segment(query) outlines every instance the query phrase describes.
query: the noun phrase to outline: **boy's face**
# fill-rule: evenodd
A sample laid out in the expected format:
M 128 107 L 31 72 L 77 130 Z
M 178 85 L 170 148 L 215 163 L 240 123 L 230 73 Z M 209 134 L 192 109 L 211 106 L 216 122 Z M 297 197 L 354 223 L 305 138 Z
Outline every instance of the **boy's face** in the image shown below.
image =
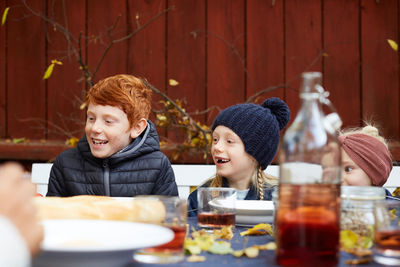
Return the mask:
M 240 137 L 230 129 L 224 126 L 220 125 L 215 128 L 212 135 L 213 139 L 211 150 L 212 156 L 215 163 L 216 164 L 217 174 L 225 177 L 229 180 L 230 184 L 247 178 L 250 181 L 252 175 L 257 165 L 256 160 L 247 153 Z
M 86 136 L 92 153 L 96 158 L 106 158 L 121 150 L 129 144 L 135 136 L 133 129 L 131 129 L 127 116 L 120 108 L 108 105 L 104 106 L 90 103 L 88 106 L 87 115 L 87 119 L 85 129 Z
M 367 174 L 348 156 L 346 152 L 342 149 L 342 185 L 349 186 L 371 186 L 372 184 L 371 180 Z

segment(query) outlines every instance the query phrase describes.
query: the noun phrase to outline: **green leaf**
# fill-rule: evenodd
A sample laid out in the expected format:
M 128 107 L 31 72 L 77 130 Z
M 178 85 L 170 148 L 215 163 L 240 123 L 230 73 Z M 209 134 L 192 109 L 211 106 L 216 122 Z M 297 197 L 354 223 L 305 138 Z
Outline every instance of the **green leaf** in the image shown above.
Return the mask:
M 51 75 L 53 71 L 54 67 L 55 64 L 53 63 L 49 65 L 45 72 L 44 77 L 43 75 L 43 80 L 48 79 Z
M 9 9 L 11 8 L 7 7 L 6 7 L 3 13 L 2 18 L 2 26 L 5 24 Z

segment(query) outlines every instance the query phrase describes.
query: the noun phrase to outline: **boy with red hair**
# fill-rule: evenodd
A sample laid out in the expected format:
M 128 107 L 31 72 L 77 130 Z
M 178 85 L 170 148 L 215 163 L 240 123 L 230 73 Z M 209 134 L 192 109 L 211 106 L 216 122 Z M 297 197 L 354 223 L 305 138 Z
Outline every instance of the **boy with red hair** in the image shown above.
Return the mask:
M 168 158 L 160 151 L 158 135 L 153 123 L 148 119 L 151 107 L 151 90 L 144 84 L 142 80 L 131 75 L 122 74 L 106 78 L 100 81 L 89 90 L 84 104 L 87 108 L 87 117 L 84 136 L 75 148 L 62 152 L 56 159 L 51 170 L 47 196 L 102 195 L 117 197 L 131 197 L 137 195 L 178 195 L 174 174 Z

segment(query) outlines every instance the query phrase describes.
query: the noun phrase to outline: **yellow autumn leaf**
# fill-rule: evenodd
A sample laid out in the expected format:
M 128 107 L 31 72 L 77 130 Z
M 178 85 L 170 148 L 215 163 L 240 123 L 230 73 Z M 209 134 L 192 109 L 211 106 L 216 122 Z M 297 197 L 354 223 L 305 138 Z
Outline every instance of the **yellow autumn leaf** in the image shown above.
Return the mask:
M 75 146 L 76 146 L 79 141 L 79 139 L 75 137 L 72 137 L 68 139 L 67 138 L 66 145 Z
M 387 39 L 387 41 L 390 46 L 394 51 L 398 51 L 398 45 L 394 40 L 388 39 Z
M 63 63 L 62 62 L 55 59 L 54 58 L 51 62 L 52 64 L 63 65 Z
M 270 224 L 265 224 L 261 223 L 254 226 L 254 227 L 240 233 L 241 236 L 250 235 L 263 235 L 268 234 L 272 235 L 272 228 Z
M 54 63 L 53 63 L 49 65 L 45 72 L 44 77 L 43 75 L 43 80 L 48 79 L 51 75 L 53 71 L 54 67 Z
M 259 254 L 259 249 L 256 247 L 248 247 L 250 248 L 246 248 L 244 251 L 244 253 L 245 253 L 247 257 L 252 258 L 254 258 L 258 256 Z
M 23 137 L 21 138 L 13 138 L 12 141 L 14 144 L 24 143 L 25 142 L 25 138 Z
M 2 27 L 5 23 L 7 18 L 8 12 L 10 8 L 8 7 L 6 7 L 3 13 L 2 18 Z
M 172 86 L 176 86 L 180 83 L 179 82 L 173 79 L 169 79 L 169 85 Z

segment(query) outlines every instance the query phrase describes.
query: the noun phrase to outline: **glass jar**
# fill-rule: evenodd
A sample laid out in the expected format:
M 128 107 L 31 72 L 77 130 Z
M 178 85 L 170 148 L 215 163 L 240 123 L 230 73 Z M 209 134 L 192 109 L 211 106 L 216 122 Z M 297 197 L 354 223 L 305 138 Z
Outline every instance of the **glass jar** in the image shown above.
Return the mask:
M 333 112 L 328 117 L 324 114 L 322 106 L 330 104 L 327 98 L 328 94 L 322 86 L 322 74 L 318 72 L 307 72 L 302 75 L 303 80 L 300 92 L 301 107 L 295 119 L 284 135 L 279 154 L 280 170 L 279 188 L 278 197 L 279 205 L 275 217 L 277 249 L 276 256 L 278 264 L 284 266 L 334 266 L 338 265 L 340 221 L 340 194 L 341 172 L 341 152 L 335 128 L 340 125 L 338 115 Z
M 340 236 L 341 246 L 343 249 L 362 248 L 369 248 L 373 245 L 374 229 L 374 219 L 373 210 L 375 202 L 380 200 L 384 200 L 386 196 L 385 189 L 382 187 L 366 186 L 342 186 L 341 191 L 341 231 Z

